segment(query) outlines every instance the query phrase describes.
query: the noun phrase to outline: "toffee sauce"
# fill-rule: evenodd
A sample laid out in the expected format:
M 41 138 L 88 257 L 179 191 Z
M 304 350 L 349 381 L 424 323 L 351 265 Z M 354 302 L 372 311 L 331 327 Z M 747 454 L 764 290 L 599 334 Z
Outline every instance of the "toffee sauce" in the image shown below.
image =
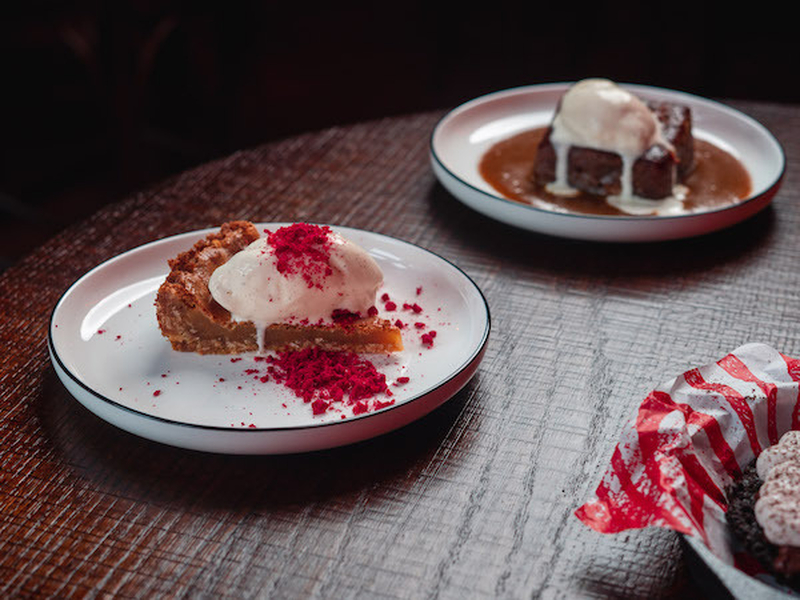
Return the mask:
M 609 204 L 604 197 L 583 193 L 570 197 L 557 196 L 548 192 L 533 180 L 533 164 L 539 143 L 547 131 L 547 126 L 520 133 L 493 145 L 482 157 L 479 166 L 480 175 L 504 197 L 526 204 L 553 211 L 606 216 L 630 216 L 624 212 Z M 683 204 L 686 213 L 708 210 L 736 203 L 750 195 L 752 186 L 749 174 L 742 164 L 733 156 L 707 141 L 694 139 L 695 168 L 683 183 L 689 190 Z

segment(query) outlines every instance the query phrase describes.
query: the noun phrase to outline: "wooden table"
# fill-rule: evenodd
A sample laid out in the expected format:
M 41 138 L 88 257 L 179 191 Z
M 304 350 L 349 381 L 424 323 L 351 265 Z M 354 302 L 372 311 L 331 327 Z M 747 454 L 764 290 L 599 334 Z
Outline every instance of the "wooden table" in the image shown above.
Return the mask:
M 792 166 L 800 157 L 800 112 L 796 106 L 734 102 L 777 134 L 786 151 L 790 168 L 771 209 L 730 230 L 691 240 L 633 246 L 569 241 L 534 234 L 490 221 L 459 203 L 437 184 L 428 165 L 428 138 L 440 112 L 334 128 L 243 151 L 185 173 L 102 211 L 53 239 L 0 277 L 0 596 L 81 596 L 95 593 L 127 597 L 199 596 L 212 597 L 574 597 L 698 595 L 679 536 L 669 531 L 647 530 L 606 537 L 583 526 L 572 512 L 593 492 L 622 428 L 651 387 L 689 368 L 715 360 L 744 342 L 763 340 L 789 355 L 800 356 L 800 180 Z M 456 263 L 480 285 L 492 309 L 493 328 L 485 358 L 472 382 L 441 409 L 400 431 L 349 447 L 304 455 L 251 457 L 214 455 L 162 446 L 116 429 L 83 408 L 64 390 L 49 361 L 46 340 L 49 314 L 60 295 L 83 272 L 118 253 L 163 237 L 236 218 L 264 221 L 312 220 L 378 231 L 418 244 Z

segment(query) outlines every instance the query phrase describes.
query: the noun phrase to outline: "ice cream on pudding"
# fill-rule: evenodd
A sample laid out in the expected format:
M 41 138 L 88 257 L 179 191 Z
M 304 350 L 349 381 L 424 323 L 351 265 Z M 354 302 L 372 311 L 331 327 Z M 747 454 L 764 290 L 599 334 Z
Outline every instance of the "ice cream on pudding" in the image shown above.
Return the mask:
M 585 79 L 571 86 L 560 99 L 552 122 L 538 149 L 534 169 L 534 179 L 551 194 L 563 196 L 577 195 L 582 192 L 615 200 L 666 200 L 684 197 L 687 189 L 680 184 L 691 171 L 694 163 L 691 112 L 688 107 L 666 102 L 644 102 L 635 95 L 606 79 Z M 645 208 L 652 211 L 652 204 L 645 204 Z
M 157 297 L 158 317 L 162 332 L 176 349 L 204 353 L 229 353 L 314 346 L 329 350 L 352 350 L 362 352 L 389 352 L 403 349 L 399 330 L 389 322 L 377 317 L 376 294 L 383 283 L 382 271 L 366 251 L 327 227 L 300 223 L 284 227 L 260 237 L 252 224 L 243 221 L 225 224 L 218 234 L 212 234 L 170 263 L 172 270 Z

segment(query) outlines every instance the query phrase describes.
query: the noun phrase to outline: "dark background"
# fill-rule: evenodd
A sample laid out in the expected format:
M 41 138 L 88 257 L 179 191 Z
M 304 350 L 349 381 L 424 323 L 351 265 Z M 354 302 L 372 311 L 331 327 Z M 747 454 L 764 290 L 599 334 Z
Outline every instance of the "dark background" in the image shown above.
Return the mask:
M 800 103 L 795 24 L 775 4 L 749 4 L 746 11 L 731 4 L 668 5 L 629 1 L 581 4 L 494 1 L 468 5 L 411 1 L 393 3 L 211 2 L 33 2 L 5 5 L 0 28 L 0 141 L 0 269 L 8 266 L 59 230 L 108 203 L 191 166 L 232 151 L 309 130 L 411 112 L 450 108 L 477 95 L 513 86 L 603 76 L 619 81 L 668 87 L 711 97 Z

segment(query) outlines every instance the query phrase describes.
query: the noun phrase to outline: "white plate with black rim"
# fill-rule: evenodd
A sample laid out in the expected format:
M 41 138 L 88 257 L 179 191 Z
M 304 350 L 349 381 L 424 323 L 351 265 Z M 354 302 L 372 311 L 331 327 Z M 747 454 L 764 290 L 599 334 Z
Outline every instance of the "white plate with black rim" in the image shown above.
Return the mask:
M 429 413 L 457 393 L 473 376 L 483 356 L 490 331 L 490 311 L 481 290 L 462 270 L 439 256 L 407 242 L 376 233 L 341 227 L 332 228 L 366 249 L 384 271 L 384 292 L 399 306 L 390 313 L 379 303 L 382 315 L 408 325 L 403 331 L 404 351 L 390 355 L 366 355 L 387 378 L 393 397 L 380 397 L 382 401 L 395 400 L 392 405 L 356 416 L 341 402 L 322 415 L 313 416 L 311 406 L 274 381 L 261 382 L 256 353 L 235 356 L 208 356 L 173 351 L 157 325 L 154 302 L 156 291 L 168 272 L 167 261 L 213 230 L 196 231 L 160 240 L 128 251 L 90 270 L 66 291 L 53 309 L 49 331 L 49 348 L 55 371 L 69 392 L 90 411 L 111 424 L 136 435 L 173 446 L 211 452 L 237 454 L 283 454 L 331 448 L 371 438 L 407 424 Z M 423 332 L 437 331 L 432 347 L 421 339 Z M 259 229 L 275 229 L 283 224 L 258 224 Z M 406 304 L 420 306 L 421 313 L 401 308 Z
M 621 242 L 661 241 L 695 236 L 726 228 L 753 216 L 768 205 L 780 186 L 786 165 L 785 156 L 781 145 L 765 127 L 750 117 L 724 104 L 682 92 L 646 86 L 622 84 L 624 88 L 643 99 L 685 104 L 692 109 L 694 135 L 717 145 L 737 158 L 751 175 L 752 193 L 740 202 L 712 210 L 665 216 L 602 216 L 553 211 L 505 198 L 480 176 L 479 165 L 481 158 L 492 145 L 523 131 L 545 126 L 552 120 L 556 104 L 571 83 L 557 83 L 514 88 L 479 97 L 456 108 L 443 117 L 434 129 L 430 142 L 431 163 L 435 174 L 445 188 L 467 206 L 495 220 L 533 231 L 562 237 L 594 241 Z

